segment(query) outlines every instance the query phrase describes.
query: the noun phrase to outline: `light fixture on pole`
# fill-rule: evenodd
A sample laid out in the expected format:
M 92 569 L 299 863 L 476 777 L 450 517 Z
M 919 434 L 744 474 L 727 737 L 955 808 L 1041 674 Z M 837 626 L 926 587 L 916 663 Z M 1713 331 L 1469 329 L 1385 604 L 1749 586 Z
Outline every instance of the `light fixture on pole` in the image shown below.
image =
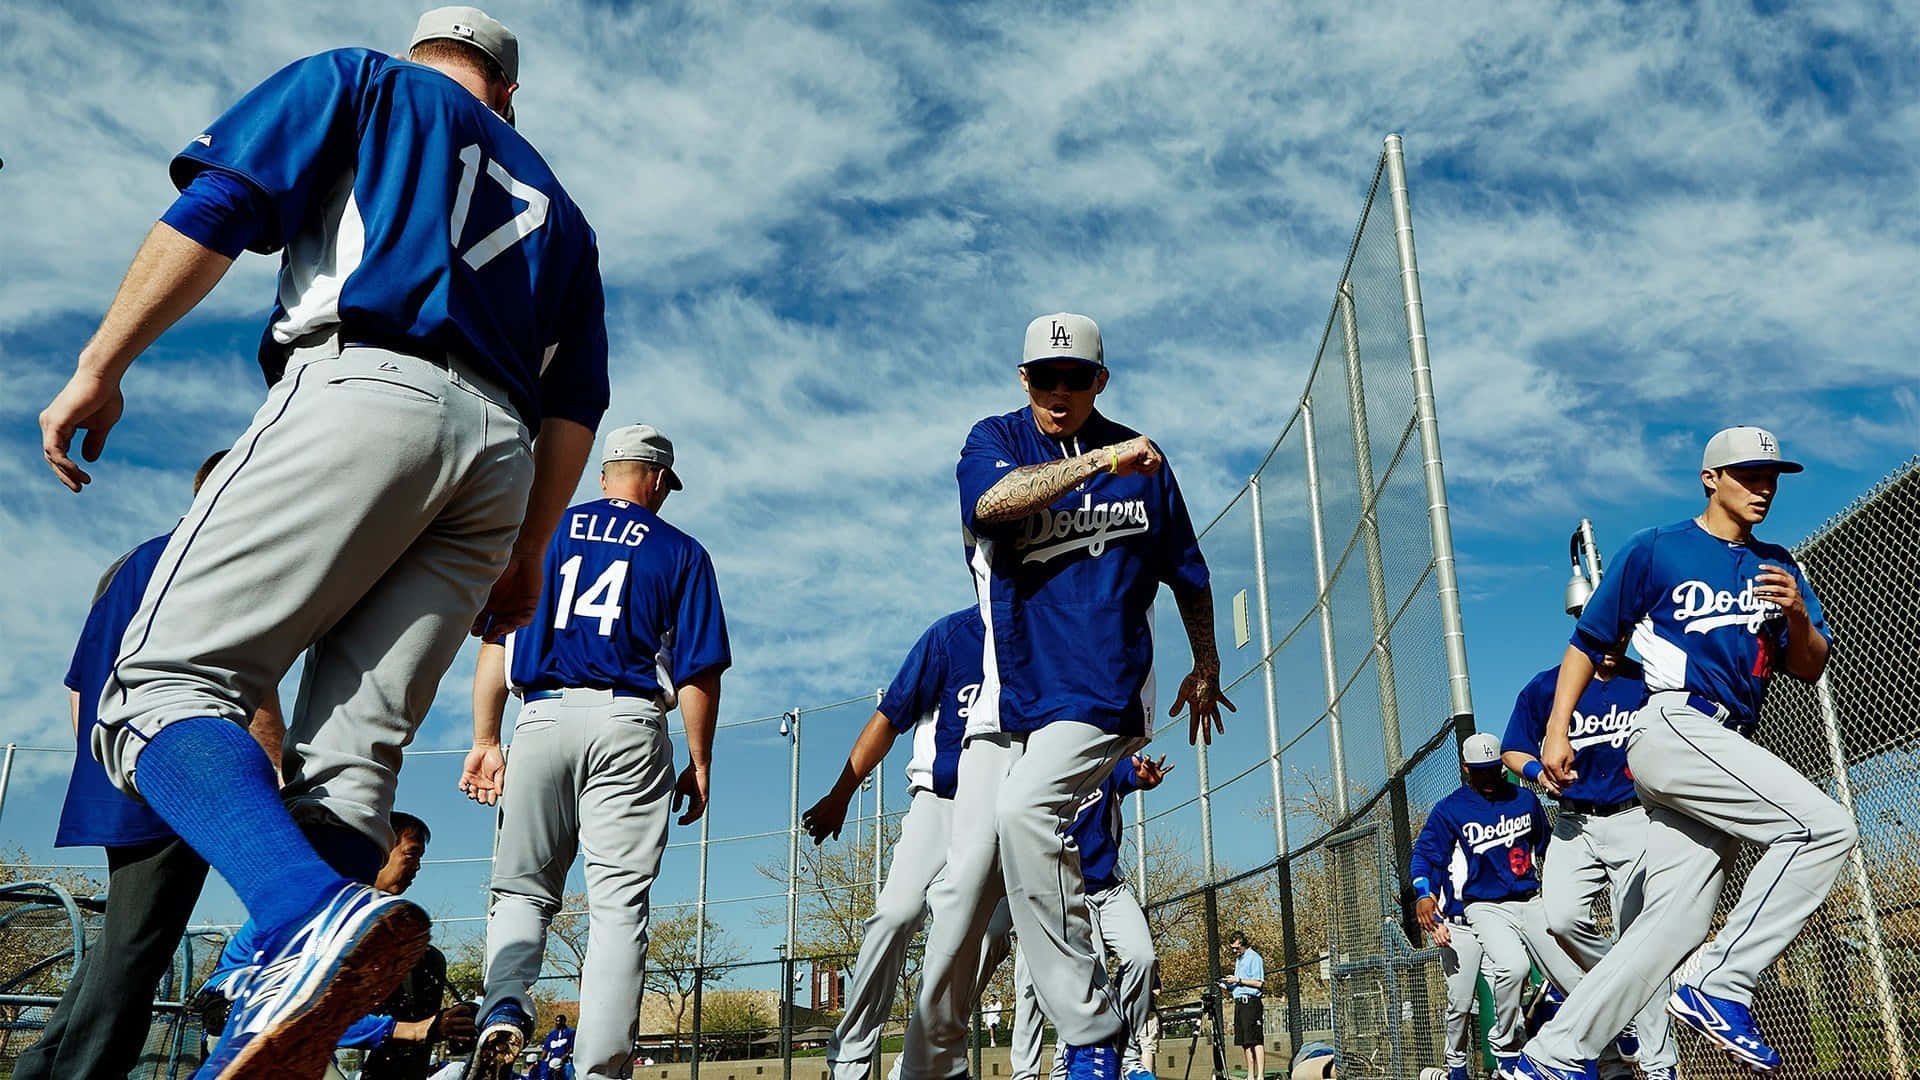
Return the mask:
M 1602 574 L 1601 562 L 1590 519 L 1582 518 L 1570 536 L 1569 543 L 1571 576 L 1566 586 L 1564 611 L 1571 616 L 1579 616 L 1597 588 Z

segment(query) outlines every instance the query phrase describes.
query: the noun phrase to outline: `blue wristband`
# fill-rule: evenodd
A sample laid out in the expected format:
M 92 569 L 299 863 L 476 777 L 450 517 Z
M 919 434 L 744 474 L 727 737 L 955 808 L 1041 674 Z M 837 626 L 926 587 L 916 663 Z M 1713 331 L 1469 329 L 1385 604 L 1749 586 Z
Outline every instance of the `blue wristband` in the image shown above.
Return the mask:
M 1543 770 L 1542 764 L 1537 760 L 1533 760 L 1526 763 L 1522 770 L 1523 777 L 1530 782 L 1538 782 Z

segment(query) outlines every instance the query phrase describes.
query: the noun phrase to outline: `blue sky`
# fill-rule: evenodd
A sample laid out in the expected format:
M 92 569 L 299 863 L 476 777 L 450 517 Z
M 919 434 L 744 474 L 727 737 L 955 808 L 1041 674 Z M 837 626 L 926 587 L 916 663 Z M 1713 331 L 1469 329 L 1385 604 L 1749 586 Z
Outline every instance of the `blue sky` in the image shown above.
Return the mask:
M 1202 521 L 1226 503 L 1291 410 L 1313 356 L 1383 134 L 1404 133 L 1477 707 L 1493 726 L 1526 676 L 1556 659 L 1566 531 L 1586 513 L 1609 549 L 1635 528 L 1694 512 L 1692 468 L 1705 435 L 1732 422 L 1768 425 L 1811 470 L 1788 486 L 1767 532 L 1796 540 L 1920 447 L 1920 381 L 1911 283 L 1920 277 L 1916 11 L 1896 4 L 1486 5 L 1442 16 L 1423 5 L 1107 4 L 518 4 L 494 9 L 523 39 L 521 121 L 601 235 L 615 371 L 612 422 L 652 421 L 677 440 L 688 487 L 665 511 L 712 549 L 737 646 L 723 713 L 731 721 L 853 696 L 883 683 L 922 626 L 967 599 L 953 524 L 951 461 L 971 421 L 1017 405 L 1018 335 L 1033 314 L 1070 308 L 1100 320 L 1115 375 L 1102 407 L 1162 443 Z M 0 591 L 1 739 L 48 746 L 66 737 L 60 674 L 98 570 L 178 515 L 197 461 L 238 434 L 262 393 L 250 355 L 271 293 L 272 263 L 251 256 L 128 377 L 129 411 L 85 495 L 59 489 L 39 459 L 34 417 L 63 381 L 141 235 L 170 199 L 166 159 L 248 86 L 292 58 L 333 45 L 403 46 L 413 15 L 369 0 L 318 6 L 267 0 L 186 6 L 17 5 L 0 12 L 0 198 L 11 212 L 0 264 Z M 728 729 L 717 766 L 714 835 L 755 832 L 784 823 L 786 745 L 767 724 Z M 456 757 L 410 763 L 401 804 L 433 820 L 438 858 L 484 857 L 489 819 L 451 793 Z M 46 858 L 64 768 L 48 755 L 22 755 L 0 824 L 0 844 Z M 803 802 L 828 785 L 866 705 L 807 717 Z M 455 663 L 418 745 L 465 746 L 471 651 Z M 484 878 L 472 863 L 434 867 L 419 889 L 437 915 L 478 915 Z M 780 840 L 749 840 L 716 859 L 714 891 L 760 892 L 750 864 L 780 855 Z M 1245 694 L 1226 758 L 1264 746 L 1257 695 Z M 692 893 L 691 861 L 676 849 L 659 890 L 669 900 Z M 231 895 L 214 889 L 202 915 L 232 919 Z M 1162 648 L 1181 658 L 1175 623 L 1164 621 Z M 771 941 L 744 913 L 729 930 Z M 1258 836 L 1231 814 L 1223 834 Z

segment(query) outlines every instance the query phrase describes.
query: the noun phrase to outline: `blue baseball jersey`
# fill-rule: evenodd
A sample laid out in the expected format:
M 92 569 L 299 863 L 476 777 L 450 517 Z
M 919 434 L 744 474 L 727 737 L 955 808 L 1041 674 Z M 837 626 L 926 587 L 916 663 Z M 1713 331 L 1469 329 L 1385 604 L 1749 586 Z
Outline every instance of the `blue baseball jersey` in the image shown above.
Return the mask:
M 428 355 L 454 353 L 500 384 L 530 428 L 549 414 L 596 427 L 608 399 L 604 306 L 595 235 L 535 148 L 470 92 L 442 72 L 370 50 L 349 47 L 294 62 L 252 90 L 179 153 L 170 172 L 184 199 L 164 220 L 210 246 L 188 193 L 196 177 L 211 169 L 246 185 L 240 210 L 253 221 L 246 246 L 261 253 L 283 252 L 279 292 L 259 356 L 270 383 L 280 377 L 289 346 L 307 336 L 336 329 L 342 341 Z
M 1627 769 L 1626 744 L 1630 721 L 1646 701 L 1647 690 L 1638 665 L 1626 660 L 1612 678 L 1592 680 L 1575 705 L 1569 731 L 1578 779 L 1565 789 L 1564 796 L 1593 803 L 1619 803 L 1635 796 L 1636 788 Z M 1560 670 L 1557 666 L 1535 675 L 1517 697 L 1502 743 L 1502 751 L 1517 751 L 1539 758 Z
M 984 627 L 977 609 L 967 608 L 943 616 L 922 633 L 882 697 L 879 708 L 897 733 L 913 732 L 912 751 L 907 770 L 910 793 L 925 790 L 947 800 L 953 797 L 957 782 L 957 768 L 969 714 L 981 687 Z
M 56 846 L 124 846 L 171 838 L 175 832 L 144 803 L 131 798 L 113 786 L 91 748 L 101 694 L 115 664 L 126 628 L 135 614 L 171 533 L 151 538 L 128 553 L 106 576 L 88 615 L 65 678 L 65 685 L 78 695 L 77 751 L 56 835 Z
M 1131 756 L 1121 758 L 1108 778 L 1083 807 L 1070 829 L 1078 848 L 1087 893 L 1099 892 L 1119 885 L 1125 879 L 1119 865 L 1124 797 L 1141 788 L 1133 760 Z
M 554 1075 L 572 1052 L 575 1039 L 575 1028 L 560 1027 L 549 1032 L 542 1043 L 541 1056 L 549 1075 Z
M 1551 836 L 1551 827 L 1539 798 L 1529 789 L 1503 780 L 1492 799 L 1464 785 L 1441 800 L 1431 811 L 1414 846 L 1411 860 L 1413 876 L 1431 883 L 1445 882 L 1445 891 L 1430 889 L 1430 894 L 1457 898 L 1460 904 L 1513 899 L 1532 895 L 1539 890 L 1538 865 Z
M 974 515 L 978 499 L 1016 467 L 1045 464 L 1140 435 L 1094 412 L 1078 434 L 1063 443 L 1042 434 L 1027 407 L 981 420 L 970 431 L 957 466 L 962 522 L 973 542 L 969 559 L 988 634 L 982 693 L 969 721 L 969 732 L 1030 731 L 1057 720 L 1086 722 L 1114 735 L 1151 736 L 1153 601 L 1162 582 L 1187 593 L 1207 588 L 1210 576 L 1170 464 L 1149 475 L 1095 474 L 1049 506 L 1013 523 L 983 525 Z
M 1648 691 L 1685 690 L 1719 703 L 1729 711 L 1729 722 L 1748 729 L 1757 724 L 1765 689 L 1787 646 L 1786 620 L 1776 606 L 1756 598 L 1753 585 L 1763 562 L 1781 567 L 1795 578 L 1815 631 L 1832 641 L 1817 599 L 1788 549 L 1765 542 L 1742 543 L 1718 539 L 1690 519 L 1634 534 L 1620 549 L 1577 623 L 1572 644 L 1594 655 L 1631 632 L 1631 643 L 1643 662 Z
M 704 672 L 723 670 L 731 664 L 730 643 L 710 556 L 699 543 L 643 506 L 620 499 L 602 499 L 570 507 L 561 520 L 545 557 L 545 584 L 534 622 L 507 637 L 509 683 L 520 691 L 589 687 L 646 694 L 679 687 Z

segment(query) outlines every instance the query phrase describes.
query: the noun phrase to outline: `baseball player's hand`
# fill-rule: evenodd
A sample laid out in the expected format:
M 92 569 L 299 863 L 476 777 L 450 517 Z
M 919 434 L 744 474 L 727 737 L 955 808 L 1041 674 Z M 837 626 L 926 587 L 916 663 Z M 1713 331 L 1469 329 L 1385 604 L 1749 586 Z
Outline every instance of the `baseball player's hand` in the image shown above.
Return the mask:
M 516 553 L 493 587 L 483 607 L 472 625 L 471 633 L 489 643 L 500 642 L 508 633 L 530 624 L 537 609 L 544 581 L 544 556 L 522 556 Z
M 88 463 L 97 460 L 104 447 L 109 432 L 124 412 L 124 401 L 117 380 L 107 380 L 96 374 L 77 372 L 39 417 L 44 457 L 62 483 L 76 493 L 91 480 L 91 475 L 68 457 L 72 439 L 77 431 L 84 428 L 87 433 L 81 445 L 81 455 Z
M 478 1034 L 476 1022 L 477 1006 L 470 1002 L 461 1002 L 443 1010 L 434 1018 L 426 1042 L 447 1041 L 450 1051 L 457 1054 L 471 1051 Z
M 1204 672 L 1197 667 L 1184 678 L 1168 715 L 1172 717 L 1178 716 L 1184 707 L 1190 707 L 1189 744 L 1197 744 L 1203 737 L 1210 746 L 1214 733 L 1224 733 L 1224 725 L 1218 707 L 1224 705 L 1228 711 L 1238 712 L 1236 708 L 1219 688 L 1217 672 Z
M 817 847 L 830 837 L 838 840 L 843 827 L 847 810 L 847 801 L 831 792 L 803 813 L 801 823 Z
M 459 783 L 459 789 L 472 800 L 488 806 L 494 806 L 503 793 L 505 763 L 503 750 L 497 745 L 475 747 L 466 755 Z
M 1172 771 L 1174 767 L 1166 764 L 1166 756 L 1163 754 L 1156 760 L 1145 754 L 1139 754 L 1132 758 L 1138 787 L 1143 790 L 1151 790 L 1160 785 L 1166 775 Z
M 1797 581 L 1790 572 L 1776 565 L 1763 563 L 1760 567 L 1761 573 L 1755 576 L 1754 587 L 1755 598 L 1775 604 L 1790 617 L 1805 617 L 1808 613 Z
M 704 814 L 707 807 L 709 786 L 709 771 L 707 767 L 689 764 L 681 772 L 676 783 L 670 811 L 679 811 L 684 799 L 687 804 L 686 812 L 677 820 L 679 825 L 688 825 L 698 821 Z
M 1543 740 L 1540 758 L 1543 770 L 1542 780 L 1563 789 L 1579 778 L 1574 766 L 1574 750 L 1567 735 L 1549 730 Z
M 1101 455 L 1108 462 L 1110 470 L 1117 475 L 1150 475 L 1160 469 L 1165 459 L 1147 437 L 1140 436 L 1123 443 L 1113 444 L 1105 448 Z
M 1444 924 L 1439 915 L 1437 901 L 1432 895 L 1420 896 L 1416 903 L 1416 916 L 1421 927 L 1440 944 L 1446 944 L 1438 940 L 1444 929 Z
M 1451 934 L 1449 925 L 1443 921 L 1438 924 L 1430 933 L 1435 945 L 1443 948 L 1451 945 Z

